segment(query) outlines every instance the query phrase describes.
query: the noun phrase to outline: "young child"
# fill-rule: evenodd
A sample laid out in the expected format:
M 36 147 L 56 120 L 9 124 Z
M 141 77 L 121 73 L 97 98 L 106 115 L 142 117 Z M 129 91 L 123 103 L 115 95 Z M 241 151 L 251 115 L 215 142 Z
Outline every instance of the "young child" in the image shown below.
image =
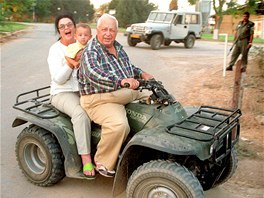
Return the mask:
M 77 76 L 77 70 L 79 66 L 79 62 L 82 52 L 84 48 L 88 42 L 92 37 L 91 29 L 88 24 L 84 23 L 78 23 L 76 26 L 75 36 L 76 42 L 72 44 L 70 44 L 67 48 L 66 55 L 65 53 L 65 58 L 69 66 L 73 69 L 74 69 L 72 74 L 75 79 Z

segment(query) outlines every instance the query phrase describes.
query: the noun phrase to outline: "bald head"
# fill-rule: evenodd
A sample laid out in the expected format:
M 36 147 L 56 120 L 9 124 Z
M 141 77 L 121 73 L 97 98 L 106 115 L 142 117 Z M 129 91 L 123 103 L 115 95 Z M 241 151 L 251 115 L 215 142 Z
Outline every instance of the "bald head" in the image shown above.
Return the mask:
M 109 21 L 114 21 L 116 25 L 117 30 L 118 28 L 118 23 L 117 19 L 113 16 L 109 14 L 104 14 L 98 19 L 97 23 L 97 27 L 101 26 L 103 22 L 104 24 L 105 22 L 111 20 Z

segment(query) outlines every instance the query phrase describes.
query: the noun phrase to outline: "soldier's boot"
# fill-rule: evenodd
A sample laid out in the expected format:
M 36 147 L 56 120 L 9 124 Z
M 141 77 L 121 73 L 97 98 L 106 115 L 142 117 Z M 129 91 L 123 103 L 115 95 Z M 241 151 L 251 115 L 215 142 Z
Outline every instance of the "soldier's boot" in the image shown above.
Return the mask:
M 226 71 L 232 71 L 233 69 L 232 70 L 233 66 L 229 65 L 230 66 L 226 67 Z

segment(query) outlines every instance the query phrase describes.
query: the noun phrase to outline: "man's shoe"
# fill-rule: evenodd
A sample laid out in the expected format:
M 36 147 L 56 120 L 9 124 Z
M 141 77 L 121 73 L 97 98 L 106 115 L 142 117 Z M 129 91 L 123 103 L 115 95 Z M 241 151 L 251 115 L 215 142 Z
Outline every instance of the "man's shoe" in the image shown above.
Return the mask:
M 100 172 L 98 173 L 106 177 L 114 177 L 115 173 L 115 171 L 113 170 L 109 170 L 104 166 L 100 163 L 98 162 L 94 163 L 96 164 L 96 168 L 97 172 Z
M 226 66 L 226 71 L 232 71 L 232 66 L 228 66 L 227 68 Z

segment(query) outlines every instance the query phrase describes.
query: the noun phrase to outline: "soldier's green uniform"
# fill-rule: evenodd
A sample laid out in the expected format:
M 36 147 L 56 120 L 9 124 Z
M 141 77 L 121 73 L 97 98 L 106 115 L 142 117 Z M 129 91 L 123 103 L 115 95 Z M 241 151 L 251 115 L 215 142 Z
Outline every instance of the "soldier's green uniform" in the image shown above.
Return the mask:
M 240 21 L 236 28 L 237 34 L 237 39 L 234 50 L 232 54 L 231 60 L 229 64 L 229 67 L 233 68 L 232 67 L 235 63 L 240 54 L 242 54 L 242 56 L 241 63 L 243 68 L 246 68 L 248 59 L 248 53 L 249 49 L 247 49 L 247 45 L 248 45 L 251 34 L 254 34 L 254 23 L 250 21 L 243 25 L 243 21 Z

